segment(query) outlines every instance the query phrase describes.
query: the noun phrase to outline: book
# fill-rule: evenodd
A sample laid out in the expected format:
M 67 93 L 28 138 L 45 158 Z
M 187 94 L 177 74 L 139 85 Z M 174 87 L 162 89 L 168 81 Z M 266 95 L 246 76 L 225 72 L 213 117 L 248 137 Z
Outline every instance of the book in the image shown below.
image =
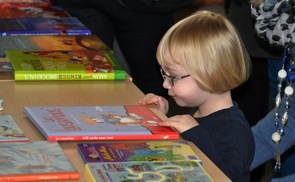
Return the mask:
M 47 180 L 70 179 L 79 179 L 80 176 L 78 172 L 69 160 L 57 142 L 39 141 L 31 141 L 29 142 L 16 142 L 0 143 L 0 181 L 6 182 L 9 181 L 28 181 Z
M 5 142 L 22 142 L 29 141 L 29 140 L 21 129 L 12 117 L 13 116 L 7 115 L 0 115 L 0 143 Z
M 73 17 L 59 17 L 57 18 L 0 18 L 0 35 L 4 36 L 23 35 L 43 35 L 41 34 L 50 35 L 88 35 L 92 32 L 81 22 L 77 18 Z
M 4 8 L 19 7 L 32 7 L 30 6 L 37 7 L 47 7 L 52 6 L 52 2 L 51 4 L 50 0 L 0 0 L 0 8 Z
M 195 160 L 201 163 L 201 161 L 190 146 L 186 141 L 136 141 L 134 142 L 120 142 L 98 143 L 77 143 L 78 151 L 84 162 L 85 163 L 94 163 L 117 162 L 162 162 L 166 161 L 189 160 Z
M 10 8 L 2 8 L 0 14 L 0 18 L 30 18 L 51 17 L 49 18 L 58 17 L 71 17 L 65 10 L 57 8 L 51 7 L 14 7 Z
M 13 36 L 0 36 L 0 57 L 6 57 L 5 50 L 111 50 L 100 38 L 95 35 L 30 35 L 26 36 L 18 35 Z
M 10 62 L 13 68 L 14 72 L 14 79 L 17 80 L 31 81 L 32 80 L 125 80 L 127 75 L 125 70 L 121 67 L 111 51 L 89 50 L 46 50 L 42 51 L 38 50 L 6 50 L 6 59 Z
M 168 182 L 172 181 L 187 182 L 213 182 L 212 178 L 208 174 L 202 166 L 198 162 L 193 160 L 189 161 L 185 160 L 186 161 L 170 161 L 148 162 L 131 162 L 113 163 L 109 162 L 103 163 L 90 163 L 86 164 L 85 171 L 85 176 L 86 182 L 130 182 L 128 181 L 137 182 L 155 181 L 159 182 L 162 181 Z
M 119 105 L 117 106 L 33 106 L 24 107 L 24 112 L 45 137 L 49 141 L 71 141 L 94 140 L 156 140 L 175 139 L 179 139 L 179 133 L 178 133 L 169 127 L 161 126 L 158 123 L 163 121 L 146 106 L 136 105 Z

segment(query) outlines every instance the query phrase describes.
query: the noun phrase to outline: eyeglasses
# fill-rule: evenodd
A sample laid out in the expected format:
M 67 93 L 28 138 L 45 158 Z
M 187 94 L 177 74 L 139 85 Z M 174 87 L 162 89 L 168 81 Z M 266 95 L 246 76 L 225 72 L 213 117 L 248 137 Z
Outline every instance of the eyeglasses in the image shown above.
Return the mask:
M 190 76 L 191 75 L 187 75 L 179 77 L 170 76 L 166 74 L 162 68 L 160 68 L 160 72 L 164 80 L 167 80 L 171 86 L 174 86 L 174 82 L 176 81 Z

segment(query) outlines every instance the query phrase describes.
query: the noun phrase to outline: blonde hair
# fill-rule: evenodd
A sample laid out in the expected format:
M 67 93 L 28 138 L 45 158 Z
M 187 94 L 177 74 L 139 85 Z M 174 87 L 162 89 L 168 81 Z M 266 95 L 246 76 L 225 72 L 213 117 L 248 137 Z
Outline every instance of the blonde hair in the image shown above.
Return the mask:
M 223 93 L 232 89 L 238 86 L 248 79 L 250 70 L 250 59 L 240 38 L 235 28 L 223 15 L 207 11 L 198 11 L 198 12 L 178 22 L 168 30 L 159 43 L 157 51 L 157 58 L 160 64 L 164 66 L 172 63 L 167 60 L 167 54 L 171 56 L 173 60 L 173 64 L 178 64 L 184 67 L 188 72 L 197 82 L 200 88 L 211 93 Z

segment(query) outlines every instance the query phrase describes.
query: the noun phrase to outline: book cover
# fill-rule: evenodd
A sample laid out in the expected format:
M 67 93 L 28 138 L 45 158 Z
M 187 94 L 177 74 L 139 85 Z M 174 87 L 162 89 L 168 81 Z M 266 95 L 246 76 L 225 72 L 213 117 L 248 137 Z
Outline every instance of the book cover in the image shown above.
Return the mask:
M 24 112 L 46 138 L 49 141 L 55 141 L 104 140 L 156 140 L 175 139 L 179 139 L 179 134 L 169 127 L 159 126 L 159 122 L 163 121 L 146 106 L 136 105 L 119 105 L 117 106 L 46 106 L 24 107 Z
M 52 6 L 52 2 L 51 4 L 50 0 L 0 0 L 0 8 L 23 7 L 47 7 Z
M 26 36 L 18 35 L 13 36 L 0 36 L 0 57 L 6 57 L 5 51 L 8 50 L 111 50 L 100 38 L 95 35 L 30 35 Z
M 61 17 L 57 18 L 0 18 L 0 35 L 4 36 L 23 35 L 40 35 L 44 34 L 51 35 L 87 35 L 91 34 L 91 31 L 81 22 L 76 18 L 72 17 Z
M 138 142 L 125 142 L 95 143 L 77 143 L 78 151 L 82 158 L 85 163 L 110 162 L 162 162 L 166 161 L 189 160 L 195 160 L 201 163 L 201 161 L 186 141 L 140 141 Z
M 14 80 L 24 80 L 28 81 L 35 80 L 126 80 L 126 71 L 121 67 L 111 51 L 87 50 L 46 50 L 42 51 L 22 50 L 9 50 L 5 51 L 7 60 L 10 62 L 14 70 Z
M 52 7 L 13 7 L 11 8 L 2 8 L 0 14 L 0 18 L 39 18 L 44 17 L 48 18 L 48 17 L 52 18 L 57 17 L 71 17 L 65 10 Z
M 0 115 L 0 143 L 5 142 L 22 142 L 29 141 L 29 140 L 21 129 L 17 124 L 13 118 L 9 115 Z
M 208 174 L 205 170 L 198 162 L 193 160 L 189 161 L 185 160 L 186 161 L 170 161 L 148 162 L 132 162 L 112 163 L 108 162 L 104 163 L 90 163 L 86 164 L 85 171 L 85 176 L 86 182 L 145 182 L 149 181 L 166 182 L 213 182 L 212 178 Z
M 26 181 L 47 180 L 70 179 L 79 179 L 80 175 L 69 160 L 57 142 L 39 141 L 33 141 L 29 142 L 16 142 L 0 143 L 0 181 Z

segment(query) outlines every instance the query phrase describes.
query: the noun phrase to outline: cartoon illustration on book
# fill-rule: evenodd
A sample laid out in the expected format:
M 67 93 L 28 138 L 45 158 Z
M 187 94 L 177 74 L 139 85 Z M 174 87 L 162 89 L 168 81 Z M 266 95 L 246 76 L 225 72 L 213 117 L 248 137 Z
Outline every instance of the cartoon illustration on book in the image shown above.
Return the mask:
M 50 51 L 28 51 L 23 53 L 27 54 L 37 58 L 40 57 L 53 59 L 58 61 L 52 62 L 48 60 L 42 64 L 38 59 L 34 60 L 28 60 L 24 62 L 28 64 L 29 65 L 23 65 L 23 67 L 32 68 L 36 70 L 42 69 L 53 70 L 66 70 L 67 66 L 67 63 L 78 64 L 82 65 L 86 68 L 86 72 L 91 73 L 107 73 L 113 71 L 112 68 L 111 64 L 109 62 L 103 54 L 96 51 L 87 50 L 81 51 L 83 50 L 67 51 L 54 50 Z

